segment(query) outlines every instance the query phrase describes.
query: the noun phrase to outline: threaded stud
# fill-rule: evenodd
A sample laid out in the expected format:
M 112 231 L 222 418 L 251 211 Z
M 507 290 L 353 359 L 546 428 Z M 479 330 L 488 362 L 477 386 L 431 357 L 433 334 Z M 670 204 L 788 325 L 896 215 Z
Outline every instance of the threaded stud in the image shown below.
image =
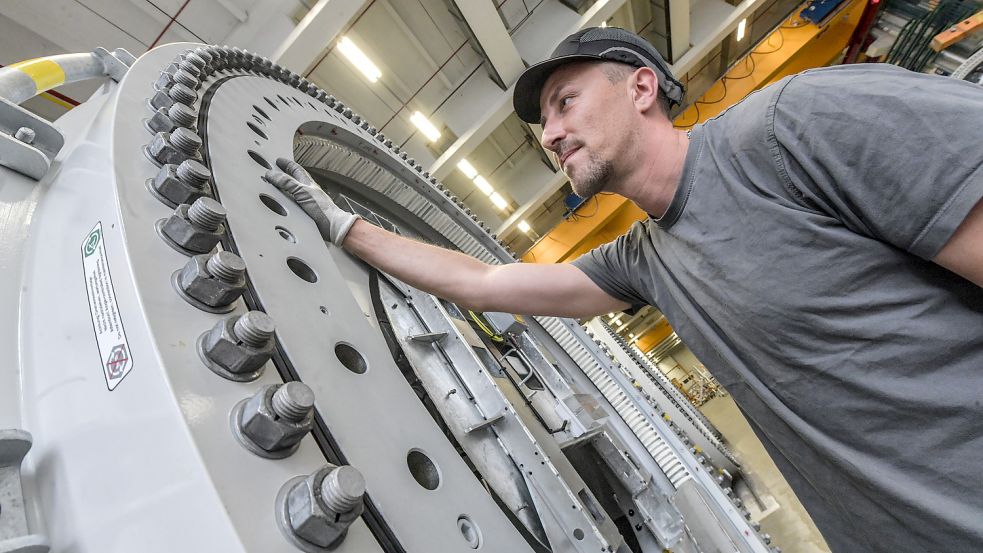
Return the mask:
M 321 491 L 321 497 L 325 505 L 335 513 L 345 513 L 353 509 L 363 498 L 365 491 L 365 483 L 364 478 L 358 470 L 353 467 L 346 465 L 337 468 L 331 472 L 322 480 Z
M 230 283 L 234 283 L 244 275 L 246 267 L 244 262 L 240 257 L 233 253 L 225 251 L 219 251 L 208 259 L 206 263 L 206 268 L 209 274 L 223 281 Z
M 197 88 L 200 84 L 197 75 L 191 73 L 184 69 L 178 69 L 173 76 L 173 80 L 177 83 L 184 85 L 191 89 Z
M 194 50 L 193 54 L 197 56 L 204 61 L 206 65 L 210 64 L 213 60 L 213 56 L 206 47 L 199 47 Z
M 17 129 L 14 135 L 15 139 L 21 142 L 29 145 L 33 143 L 36 137 L 36 134 L 34 130 L 28 127 L 21 127 Z
M 187 105 L 180 103 L 175 103 L 167 110 L 167 115 L 176 126 L 181 127 L 192 127 L 195 122 L 196 113 L 192 108 Z
M 203 188 L 212 175 L 209 170 L 205 165 L 198 161 L 193 159 L 189 159 L 182 162 L 176 169 L 176 175 L 180 181 L 198 188 Z
M 291 422 L 300 422 L 304 420 L 313 408 L 315 398 L 312 389 L 305 384 L 300 382 L 288 382 L 277 389 L 272 398 L 272 408 L 275 414 Z
M 199 69 L 199 71 L 204 68 L 207 64 L 205 60 L 199 55 L 194 51 L 190 51 L 183 56 L 183 60 L 193 65 Z
M 201 197 L 194 201 L 189 208 L 188 213 L 189 220 L 196 226 L 209 231 L 216 231 L 226 219 L 227 212 L 220 202 L 208 197 Z
M 202 144 L 200 137 L 192 131 L 183 127 L 178 127 L 171 132 L 170 137 L 171 144 L 178 150 L 190 156 L 196 155 Z
M 193 104 L 197 99 L 197 93 L 191 88 L 176 81 L 170 88 L 167 95 L 174 101 L 180 103 L 188 105 Z
M 275 325 L 273 319 L 268 315 L 260 311 L 250 311 L 238 318 L 234 324 L 233 331 L 236 337 L 244 343 L 252 347 L 257 348 L 263 347 L 273 335 L 275 330 Z

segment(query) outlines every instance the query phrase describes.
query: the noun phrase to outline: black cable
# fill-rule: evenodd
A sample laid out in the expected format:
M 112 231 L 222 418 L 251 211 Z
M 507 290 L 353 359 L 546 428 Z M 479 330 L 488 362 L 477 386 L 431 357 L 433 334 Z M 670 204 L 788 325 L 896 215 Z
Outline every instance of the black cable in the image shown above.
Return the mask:
M 746 75 L 738 77 L 732 77 L 725 75 L 723 79 L 738 80 L 750 77 L 754 72 L 756 68 L 755 62 L 753 58 L 749 53 L 745 58 L 745 65 L 747 64 L 747 60 L 750 60 L 751 64 L 751 68 Z
M 750 55 L 757 54 L 761 55 L 765 55 L 774 53 L 782 49 L 784 45 L 784 36 L 781 30 L 780 26 L 779 29 L 777 29 L 779 37 L 781 40 L 780 44 L 772 50 L 764 52 L 760 52 L 753 50 L 748 54 Z M 770 37 L 764 42 L 770 46 Z
M 718 99 L 714 101 L 710 102 L 699 100 L 695 104 L 711 105 L 719 103 L 725 100 L 727 97 L 728 91 L 727 93 L 726 77 L 720 80 L 723 87 L 723 92 L 722 96 Z
M 700 121 L 700 111 L 698 106 L 698 102 L 693 104 L 693 106 L 696 111 L 696 116 L 695 120 L 691 123 L 683 125 L 674 123 L 674 128 L 680 128 L 691 127 L 696 124 Z

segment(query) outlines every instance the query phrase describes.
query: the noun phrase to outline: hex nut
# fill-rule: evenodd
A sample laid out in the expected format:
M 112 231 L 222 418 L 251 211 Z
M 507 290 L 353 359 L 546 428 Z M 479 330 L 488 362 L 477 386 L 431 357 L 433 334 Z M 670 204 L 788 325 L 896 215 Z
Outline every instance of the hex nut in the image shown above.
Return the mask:
M 233 316 L 220 321 L 201 337 L 201 352 L 203 359 L 214 371 L 217 366 L 222 372 L 216 371 L 219 375 L 238 381 L 247 381 L 257 379 L 261 374 L 261 370 L 272 355 L 275 345 L 274 339 L 270 339 L 261 347 L 254 347 L 245 343 L 235 334 L 234 326 L 239 317 Z
M 329 464 L 293 486 L 286 497 L 286 511 L 289 516 L 289 528 L 297 538 L 321 548 L 327 548 L 335 546 L 343 540 L 351 523 L 360 517 L 364 511 L 364 503 L 359 501 L 354 508 L 345 513 L 336 513 L 328 508 L 321 495 L 322 482 L 329 473 L 339 468 Z
M 183 294 L 209 307 L 218 308 L 228 306 L 242 295 L 246 288 L 246 281 L 243 275 L 232 282 L 228 282 L 210 274 L 206 267 L 210 255 L 203 254 L 191 257 L 188 262 L 179 272 L 176 277 L 175 283 Z
M 292 421 L 277 415 L 274 411 L 272 403 L 272 397 L 280 385 L 272 385 L 264 388 L 247 400 L 241 409 L 238 422 L 240 434 L 249 440 L 251 444 L 276 457 L 281 457 L 276 453 L 281 452 L 289 454 L 293 452 L 304 436 L 313 428 L 314 416 L 312 408 L 301 421 Z
M 172 207 L 182 204 L 190 204 L 199 198 L 206 195 L 204 188 L 195 186 L 192 182 L 180 179 L 177 174 L 177 165 L 171 164 L 164 164 L 156 175 L 149 183 L 155 195 L 164 200 Z
M 148 153 L 151 158 L 160 164 L 179 164 L 186 160 L 190 159 L 201 160 L 200 155 L 195 151 L 191 153 L 182 150 L 172 142 L 172 137 L 171 133 L 165 132 L 158 132 L 151 143 L 148 147 Z M 175 133 L 183 129 L 177 128 Z
M 183 250 L 198 254 L 210 252 L 220 241 L 224 233 L 225 228 L 222 224 L 215 230 L 209 230 L 196 225 L 191 221 L 188 215 L 189 204 L 180 204 L 172 215 L 164 221 L 160 228 L 161 234 Z

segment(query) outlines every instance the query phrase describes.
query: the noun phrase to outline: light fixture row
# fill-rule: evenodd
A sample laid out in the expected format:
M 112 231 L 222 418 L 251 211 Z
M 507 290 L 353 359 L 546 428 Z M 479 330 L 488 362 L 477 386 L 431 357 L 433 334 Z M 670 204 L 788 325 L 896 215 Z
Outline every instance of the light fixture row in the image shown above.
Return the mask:
M 371 82 L 377 82 L 382 75 L 381 71 L 357 45 L 346 36 L 340 39 L 338 43 L 338 49 L 348 60 L 355 67 Z M 486 195 L 497 208 L 505 212 L 509 206 L 509 202 L 499 193 L 492 186 L 466 159 L 462 159 L 457 166 L 475 185 L 482 193 Z M 416 111 L 411 115 L 410 120 L 431 143 L 436 141 L 442 136 L 440 131 L 421 111 Z M 522 232 L 527 233 L 531 230 L 531 226 L 523 220 L 518 223 L 518 227 Z

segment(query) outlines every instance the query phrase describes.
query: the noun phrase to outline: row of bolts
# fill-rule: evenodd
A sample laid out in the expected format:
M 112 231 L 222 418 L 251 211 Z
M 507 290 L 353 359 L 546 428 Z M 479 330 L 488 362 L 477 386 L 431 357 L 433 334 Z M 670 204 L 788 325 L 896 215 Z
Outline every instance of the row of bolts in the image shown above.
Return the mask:
M 173 278 L 178 294 L 193 305 L 211 312 L 228 311 L 245 290 L 245 262 L 236 254 L 223 250 L 211 253 L 225 233 L 226 208 L 208 195 L 207 186 L 212 174 L 201 158 L 202 141 L 195 129 L 197 114 L 195 107 L 201 82 L 218 71 L 242 72 L 262 66 L 265 74 L 297 86 L 299 77 L 265 59 L 237 48 L 210 46 L 185 51 L 162 71 L 154 86 L 154 94 L 147 102 L 153 114 L 143 124 L 155 136 L 143 152 L 160 170 L 146 185 L 157 199 L 176 210 L 171 216 L 157 222 L 158 233 L 168 245 L 192 258 Z M 286 490 L 280 507 L 289 513 L 280 526 L 290 540 L 305 550 L 334 547 L 344 539 L 348 526 L 362 514 L 365 481 L 354 467 L 327 465 Z M 234 410 L 236 436 L 248 450 L 265 457 L 279 458 L 293 453 L 314 424 L 314 393 L 301 381 L 264 387 Z M 262 311 L 251 311 L 220 321 L 199 339 L 199 352 L 204 363 L 217 374 L 238 382 L 258 379 L 274 350 L 274 320 Z M 310 496 L 306 502 L 301 499 L 306 493 Z M 317 87 L 306 87 L 312 93 Z
M 624 374 L 629 377 L 633 387 L 640 392 L 647 401 L 664 419 L 685 445 L 690 446 L 689 452 L 694 455 L 699 463 L 714 468 L 712 464 L 697 448 L 693 446 L 691 441 L 684 431 L 675 423 L 667 415 L 649 395 L 643 391 L 639 383 L 626 373 Z M 718 474 L 715 479 L 717 483 L 734 504 L 756 532 L 760 532 L 761 527 L 759 521 L 751 521 L 751 513 L 744 505 L 742 500 L 734 494 L 733 489 L 727 485 L 728 479 L 722 474 Z M 588 327 L 584 327 L 585 332 L 599 349 L 607 356 L 617 370 L 622 370 L 622 364 L 615 358 L 607 345 Z M 621 338 L 616 333 L 609 329 L 609 334 L 622 344 L 623 348 L 630 353 L 630 350 Z M 759 535 L 766 545 L 771 545 L 772 537 L 767 532 Z M 772 553 L 782 553 L 782 548 L 773 545 L 770 549 Z

